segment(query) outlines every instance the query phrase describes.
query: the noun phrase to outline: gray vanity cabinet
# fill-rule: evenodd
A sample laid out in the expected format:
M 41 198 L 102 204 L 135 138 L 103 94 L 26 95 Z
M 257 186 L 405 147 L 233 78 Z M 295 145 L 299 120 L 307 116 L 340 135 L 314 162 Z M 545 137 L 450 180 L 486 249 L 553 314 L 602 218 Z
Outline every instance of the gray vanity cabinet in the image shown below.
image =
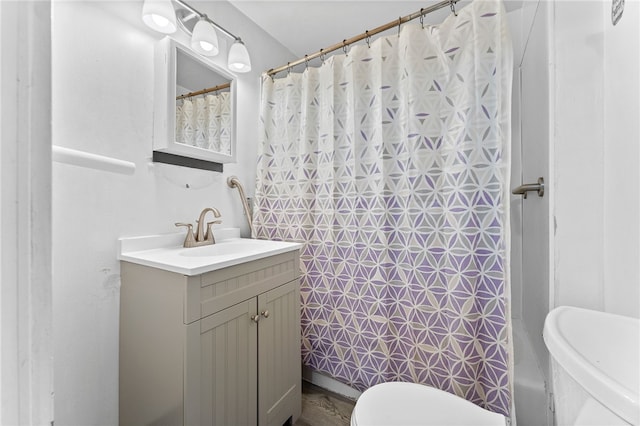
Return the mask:
M 191 277 L 128 262 L 122 262 L 122 276 L 120 326 L 120 425 L 280 425 L 299 417 L 301 408 L 299 274 L 298 251 L 292 251 Z

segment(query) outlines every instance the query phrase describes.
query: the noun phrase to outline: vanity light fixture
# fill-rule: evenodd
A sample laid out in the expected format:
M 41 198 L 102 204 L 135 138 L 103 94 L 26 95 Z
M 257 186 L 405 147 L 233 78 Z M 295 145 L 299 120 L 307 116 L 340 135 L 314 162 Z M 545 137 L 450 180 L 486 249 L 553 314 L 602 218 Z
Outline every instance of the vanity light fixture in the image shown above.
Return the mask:
M 228 65 L 227 65 L 230 70 L 243 73 L 251 71 L 251 66 L 249 54 L 244 44 L 240 38 L 237 38 L 234 42 L 229 51 L 228 56 Z
M 251 71 L 251 63 L 249 54 L 246 47 L 240 38 L 231 33 L 188 4 L 181 0 L 173 0 L 177 8 L 172 5 L 172 0 L 144 0 L 142 16 L 146 25 L 160 33 L 170 34 L 176 31 L 176 22 L 186 33 L 191 35 L 191 47 L 196 53 L 206 56 L 216 56 L 219 52 L 218 40 L 216 30 L 224 34 L 234 40 L 228 53 L 228 67 L 232 72 L 245 73 Z
M 172 34 L 177 30 L 175 12 L 170 0 L 145 0 L 143 5 L 142 14 L 142 18 L 145 24 L 154 30 L 166 34 Z
M 215 56 L 219 53 L 218 40 L 215 28 L 208 22 L 208 18 L 205 16 L 200 18 L 194 27 L 191 39 L 191 48 L 198 53 L 207 56 Z

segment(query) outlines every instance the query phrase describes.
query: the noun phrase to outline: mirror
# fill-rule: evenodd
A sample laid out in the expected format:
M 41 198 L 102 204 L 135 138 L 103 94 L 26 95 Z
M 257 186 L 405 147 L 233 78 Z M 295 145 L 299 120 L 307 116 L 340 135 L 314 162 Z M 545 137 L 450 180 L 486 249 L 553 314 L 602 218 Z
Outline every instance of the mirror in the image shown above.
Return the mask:
M 156 54 L 156 71 L 154 125 L 154 161 L 164 161 L 157 159 L 156 152 L 218 163 L 234 162 L 236 157 L 235 136 L 235 77 L 209 60 L 197 55 L 188 48 L 171 39 L 167 38 L 158 43 Z

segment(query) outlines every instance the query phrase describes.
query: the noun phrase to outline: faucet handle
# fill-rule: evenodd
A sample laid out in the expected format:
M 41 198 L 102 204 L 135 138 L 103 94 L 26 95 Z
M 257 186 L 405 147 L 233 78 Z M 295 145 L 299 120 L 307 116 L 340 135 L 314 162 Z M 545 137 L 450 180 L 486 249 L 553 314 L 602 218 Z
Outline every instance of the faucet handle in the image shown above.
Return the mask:
M 188 228 L 187 234 L 184 241 L 183 246 L 184 248 L 193 247 L 195 244 L 195 237 L 193 231 L 193 225 L 189 223 L 175 223 L 175 226 L 179 227 L 183 226 Z
M 220 220 L 215 220 L 211 222 L 207 222 L 207 229 L 205 237 L 205 241 L 207 241 L 211 240 L 213 245 L 214 243 L 215 245 L 215 240 L 212 229 L 212 225 L 215 224 L 220 224 L 223 222 Z

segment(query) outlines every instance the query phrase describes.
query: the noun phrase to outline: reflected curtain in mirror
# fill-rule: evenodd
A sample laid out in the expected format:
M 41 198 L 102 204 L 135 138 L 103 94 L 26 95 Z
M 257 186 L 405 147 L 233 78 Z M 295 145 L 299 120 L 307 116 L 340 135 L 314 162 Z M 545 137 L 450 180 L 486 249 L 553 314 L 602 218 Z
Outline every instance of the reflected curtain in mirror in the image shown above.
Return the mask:
M 176 142 L 182 144 L 231 155 L 231 125 L 232 124 L 230 95 L 229 91 L 176 101 Z

